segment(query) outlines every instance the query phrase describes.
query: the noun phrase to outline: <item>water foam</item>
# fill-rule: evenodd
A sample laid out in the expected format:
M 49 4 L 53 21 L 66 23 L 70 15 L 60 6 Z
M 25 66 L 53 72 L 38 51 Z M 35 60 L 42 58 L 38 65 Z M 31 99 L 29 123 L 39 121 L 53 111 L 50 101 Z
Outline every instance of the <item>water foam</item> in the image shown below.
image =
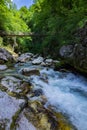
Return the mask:
M 87 122 L 86 124 L 87 118 L 87 98 L 86 94 L 87 90 L 87 83 L 86 79 L 80 76 L 72 74 L 73 73 L 68 73 L 56 72 L 51 69 L 49 70 L 43 69 L 41 72 L 42 77 L 44 74 L 47 77 L 48 83 L 47 83 L 40 79 L 40 77 L 33 77 L 33 84 L 37 87 L 41 87 L 48 100 L 48 101 L 51 105 L 56 107 L 58 111 L 60 111 L 68 116 L 70 121 L 76 126 L 78 130 L 87 130 Z

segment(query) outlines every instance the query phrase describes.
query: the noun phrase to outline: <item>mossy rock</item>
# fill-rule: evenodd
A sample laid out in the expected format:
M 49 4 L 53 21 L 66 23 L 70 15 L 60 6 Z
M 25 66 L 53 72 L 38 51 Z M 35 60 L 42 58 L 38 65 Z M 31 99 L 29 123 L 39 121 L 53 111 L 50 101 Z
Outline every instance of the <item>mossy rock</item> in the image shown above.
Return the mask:
M 29 101 L 28 104 L 28 108 L 25 109 L 24 112 L 25 115 L 28 120 L 32 122 L 37 129 L 38 130 L 73 130 L 73 127 L 68 123 L 69 122 L 65 120 L 64 116 L 60 113 L 58 113 L 54 112 L 54 110 L 46 108 L 43 106 L 42 102 L 35 100 L 37 101 Z

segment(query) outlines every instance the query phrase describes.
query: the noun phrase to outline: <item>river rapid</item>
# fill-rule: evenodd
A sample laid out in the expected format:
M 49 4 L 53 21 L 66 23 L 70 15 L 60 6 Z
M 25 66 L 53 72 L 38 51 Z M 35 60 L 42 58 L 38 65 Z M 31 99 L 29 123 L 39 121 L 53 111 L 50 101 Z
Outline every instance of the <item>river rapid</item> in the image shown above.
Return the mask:
M 22 79 L 23 77 L 23 76 L 20 71 L 21 69 L 26 68 L 34 68 L 39 69 L 41 75 L 25 76 L 25 80 L 29 80 L 29 82 L 31 82 L 34 87 L 35 90 L 39 88 L 40 90 L 41 88 L 44 94 L 47 99 L 47 104 L 46 102 L 45 107 L 51 106 L 52 108 L 55 112 L 59 112 L 63 114 L 70 124 L 71 124 L 77 128 L 72 130 L 87 130 L 87 93 L 87 79 L 84 77 L 78 74 L 71 73 L 70 71 L 63 72 L 59 71 L 54 71 L 53 69 L 46 67 L 42 67 L 38 65 L 38 66 L 33 65 L 29 62 L 30 63 L 19 63 L 14 66 L 14 70 L 10 71 L 8 71 L 2 72 L 6 75 L 11 75 L 13 74 L 17 76 L 20 75 Z M 22 122 L 23 125 L 24 118 Z M 26 128 L 25 126 L 23 130 Z M 33 127 L 32 130 L 34 129 Z M 19 128 L 18 130 L 20 130 Z M 2 76 L 2 73 L 1 74 Z
M 67 118 L 77 129 L 78 130 L 87 130 L 87 96 L 87 82 L 86 78 L 83 77 L 77 74 L 76 76 L 75 74 L 68 72 L 61 72 L 55 71 L 52 69 L 48 69 L 44 68 L 40 70 L 41 76 L 33 76 L 31 77 L 33 85 L 36 87 L 34 88 L 41 88 L 43 91 L 48 100 L 48 101 L 47 105 L 51 104 L 53 107 L 55 111 L 62 112 Z M 42 81 L 42 77 L 44 77 L 43 79 Z

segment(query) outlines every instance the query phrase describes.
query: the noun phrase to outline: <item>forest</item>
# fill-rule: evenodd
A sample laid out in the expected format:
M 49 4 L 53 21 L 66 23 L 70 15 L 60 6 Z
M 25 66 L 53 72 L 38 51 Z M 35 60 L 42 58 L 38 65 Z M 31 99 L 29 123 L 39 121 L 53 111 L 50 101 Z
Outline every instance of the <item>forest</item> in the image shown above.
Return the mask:
M 10 1 L 12 0 L 1 0 L 0 3 L 0 31 L 1 33 L 4 32 L 8 34 L 24 34 L 29 33 L 38 34 L 38 36 L 22 37 L 23 38 L 17 37 L 0 37 L 0 46 L 2 46 L 10 48 L 17 53 L 20 51 L 21 53 L 29 51 L 35 53 L 39 53 L 43 55 L 50 55 L 53 57 L 57 58 L 57 57 L 59 54 L 59 50 L 62 45 L 72 44 L 79 43 L 80 37 L 76 37 L 76 31 L 80 28 L 84 26 L 87 20 L 87 1 L 85 0 L 56 0 L 55 2 L 52 0 L 35 0 L 33 5 L 28 8 L 26 6 L 22 7 L 18 10 L 15 4 Z M 16 41 L 14 40 L 15 38 L 16 40 Z
M 87 130 L 87 0 L 34 0 L 32 5 L 28 8 L 29 7 L 24 6 L 18 9 L 16 4 L 13 3 L 12 0 L 0 0 L 0 130 Z

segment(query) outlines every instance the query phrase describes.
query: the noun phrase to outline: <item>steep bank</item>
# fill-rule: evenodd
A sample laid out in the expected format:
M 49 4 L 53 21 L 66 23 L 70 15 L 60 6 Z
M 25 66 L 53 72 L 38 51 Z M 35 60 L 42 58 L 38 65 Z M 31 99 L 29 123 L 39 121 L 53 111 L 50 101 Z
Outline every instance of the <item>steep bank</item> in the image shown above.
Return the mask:
M 67 64 L 68 63 L 75 68 L 80 72 L 85 73 L 87 74 L 87 22 L 82 28 L 78 29 L 76 33 L 75 32 L 75 37 L 79 40 L 75 41 L 75 42 L 74 44 L 66 45 L 65 45 L 61 47 L 59 52 L 61 57 L 66 60 Z

